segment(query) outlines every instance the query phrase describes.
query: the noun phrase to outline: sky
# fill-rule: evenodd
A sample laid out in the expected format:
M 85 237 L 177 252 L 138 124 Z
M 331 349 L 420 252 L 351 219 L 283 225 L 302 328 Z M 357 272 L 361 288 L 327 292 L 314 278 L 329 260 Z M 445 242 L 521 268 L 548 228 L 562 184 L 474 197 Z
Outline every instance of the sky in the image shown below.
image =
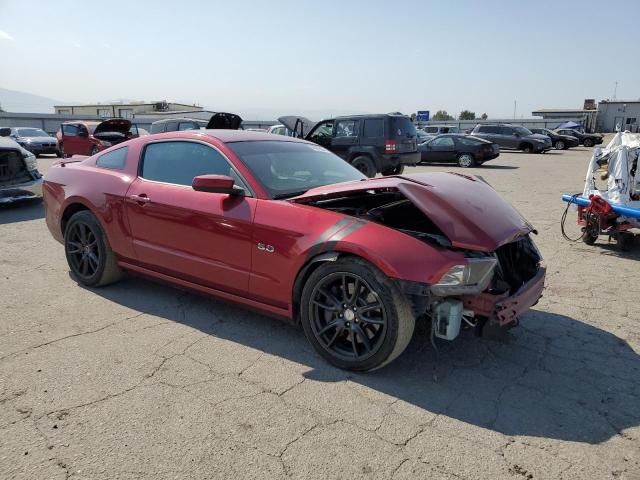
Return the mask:
M 640 19 L 640 0 L 615 1 L 615 15 L 610 2 L 503 1 L 317 0 L 170 1 L 154 0 L 91 2 L 68 1 L 0 0 L 0 87 L 40 95 L 67 102 L 90 103 L 120 99 L 195 103 L 210 110 L 238 112 L 246 119 L 271 119 L 281 114 L 303 114 L 314 119 L 344 113 L 412 112 L 445 110 L 454 115 L 465 109 L 494 118 L 512 118 L 516 101 L 516 118 L 530 117 L 532 110 L 543 108 L 581 108 L 584 98 L 612 98 L 617 80 L 617 98 L 640 98 L 640 61 L 633 52 L 637 49 L 637 24 Z

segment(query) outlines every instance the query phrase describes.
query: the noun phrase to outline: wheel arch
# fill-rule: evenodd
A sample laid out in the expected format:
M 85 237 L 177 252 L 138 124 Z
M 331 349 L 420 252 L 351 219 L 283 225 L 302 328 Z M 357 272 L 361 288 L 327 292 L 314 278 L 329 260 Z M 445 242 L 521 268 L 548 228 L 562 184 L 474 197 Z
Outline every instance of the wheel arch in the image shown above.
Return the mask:
M 90 211 L 97 218 L 100 223 L 102 223 L 99 216 L 94 212 L 90 206 L 78 199 L 71 199 L 64 207 L 62 210 L 62 213 L 60 217 L 60 226 L 62 235 L 64 238 L 66 227 L 69 221 L 74 214 L 80 211 Z
M 520 150 L 524 150 L 527 146 L 532 149 L 533 149 L 533 145 L 529 142 L 528 141 L 524 141 L 520 143 L 518 149 Z

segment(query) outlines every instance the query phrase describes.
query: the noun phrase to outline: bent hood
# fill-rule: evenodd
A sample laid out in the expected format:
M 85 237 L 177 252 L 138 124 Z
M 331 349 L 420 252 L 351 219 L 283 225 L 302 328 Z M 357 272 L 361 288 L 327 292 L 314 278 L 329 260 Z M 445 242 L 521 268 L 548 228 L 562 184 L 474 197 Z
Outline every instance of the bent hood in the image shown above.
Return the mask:
M 104 121 L 97 125 L 93 133 L 94 135 L 107 132 L 117 132 L 126 135 L 131 127 L 131 121 L 124 119 L 117 118 L 119 119 L 111 119 Z
M 331 185 L 314 189 L 290 200 L 297 203 L 309 203 L 317 200 L 335 198 L 370 190 L 398 190 L 431 220 L 448 237 L 453 247 L 491 252 L 499 247 L 535 230 L 516 209 L 510 205 L 489 185 L 479 177 L 452 173 L 440 172 L 377 178 Z
M 235 114 L 223 112 L 220 112 L 213 114 L 209 121 L 206 128 L 209 129 L 225 129 L 238 130 L 240 127 L 243 120 L 240 116 Z

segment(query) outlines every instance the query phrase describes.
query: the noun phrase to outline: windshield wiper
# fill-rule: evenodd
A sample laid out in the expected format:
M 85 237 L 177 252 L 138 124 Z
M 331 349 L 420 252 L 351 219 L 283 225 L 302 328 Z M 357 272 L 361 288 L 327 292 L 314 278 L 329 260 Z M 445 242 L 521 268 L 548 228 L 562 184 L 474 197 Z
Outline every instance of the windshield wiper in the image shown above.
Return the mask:
M 309 190 L 303 190 L 299 191 L 293 192 L 279 194 L 274 196 L 273 199 L 282 199 L 294 197 L 301 195 L 307 192 Z

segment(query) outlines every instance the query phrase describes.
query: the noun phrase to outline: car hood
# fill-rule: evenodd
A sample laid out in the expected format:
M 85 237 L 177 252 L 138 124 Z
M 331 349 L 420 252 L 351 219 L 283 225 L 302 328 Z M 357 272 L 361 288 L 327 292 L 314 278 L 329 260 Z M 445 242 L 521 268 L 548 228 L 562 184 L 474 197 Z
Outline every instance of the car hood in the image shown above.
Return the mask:
M 124 119 L 111 119 L 104 121 L 97 125 L 93 133 L 93 135 L 108 132 L 116 132 L 124 134 L 128 133 L 131 127 L 131 121 Z
M 289 201 L 302 204 L 349 195 L 369 190 L 398 190 L 431 220 L 448 237 L 453 247 L 490 252 L 494 251 L 499 247 L 531 232 L 535 232 L 533 226 L 514 208 L 510 205 L 489 185 L 481 178 L 473 176 L 447 172 L 438 172 L 376 178 L 330 185 L 313 189 Z
M 206 129 L 225 129 L 238 130 L 241 125 L 243 120 L 239 115 L 231 113 L 221 112 L 216 112 L 210 119 L 207 125 Z
M 291 131 L 297 136 L 301 138 L 306 138 L 306 137 L 317 123 L 305 117 L 293 115 L 287 116 L 282 116 L 277 119 L 281 123 Z

